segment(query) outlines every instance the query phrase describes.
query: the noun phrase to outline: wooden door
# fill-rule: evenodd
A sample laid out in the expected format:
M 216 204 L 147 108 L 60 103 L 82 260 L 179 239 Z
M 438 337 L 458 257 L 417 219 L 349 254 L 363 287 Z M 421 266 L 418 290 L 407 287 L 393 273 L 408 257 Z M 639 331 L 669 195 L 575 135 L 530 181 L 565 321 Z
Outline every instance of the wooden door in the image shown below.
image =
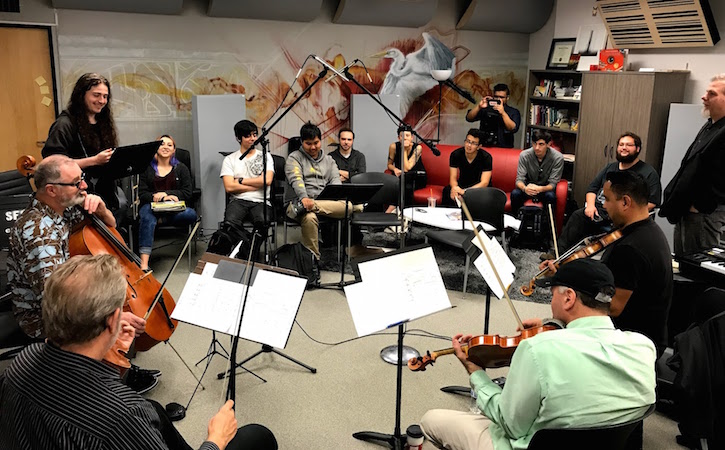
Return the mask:
M 617 76 L 615 108 L 611 129 L 611 140 L 614 150 L 611 156 L 611 161 L 616 160 L 616 150 L 617 140 L 620 135 L 627 131 L 637 134 L 642 140 L 640 158 L 644 160 L 647 148 L 653 97 L 655 74 L 623 73 Z
M 16 161 L 19 156 L 29 154 L 40 160 L 40 154 L 50 126 L 56 118 L 55 93 L 50 46 L 50 33 L 48 28 L 18 27 L 0 27 L 0 59 L 3 68 L 0 72 L 0 140 L 0 171 L 13 170 L 16 166 Z
M 610 133 L 615 107 L 614 99 L 615 95 L 616 77 L 612 74 L 598 74 L 592 73 L 583 75 L 582 82 L 582 91 L 580 107 L 580 118 L 574 173 L 574 197 L 581 208 L 584 204 L 586 191 L 590 182 L 609 160 Z

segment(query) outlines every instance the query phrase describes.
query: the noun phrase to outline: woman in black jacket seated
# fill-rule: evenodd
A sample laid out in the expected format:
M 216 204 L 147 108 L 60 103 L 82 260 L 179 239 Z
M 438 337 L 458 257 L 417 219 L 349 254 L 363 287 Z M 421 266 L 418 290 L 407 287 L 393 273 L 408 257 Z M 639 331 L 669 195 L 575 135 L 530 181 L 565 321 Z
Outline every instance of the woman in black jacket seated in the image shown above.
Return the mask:
M 170 212 L 153 212 L 151 206 L 151 202 L 167 202 L 190 201 L 192 194 L 192 181 L 189 169 L 175 157 L 175 141 L 168 135 L 162 135 L 159 139 L 162 143 L 150 165 L 140 177 L 139 188 L 140 203 L 139 248 L 142 269 L 148 269 L 148 263 L 152 248 L 155 228 L 157 223 L 176 225 L 186 225 L 194 223 L 198 217 L 196 213 L 192 208 L 186 207 L 184 211 Z

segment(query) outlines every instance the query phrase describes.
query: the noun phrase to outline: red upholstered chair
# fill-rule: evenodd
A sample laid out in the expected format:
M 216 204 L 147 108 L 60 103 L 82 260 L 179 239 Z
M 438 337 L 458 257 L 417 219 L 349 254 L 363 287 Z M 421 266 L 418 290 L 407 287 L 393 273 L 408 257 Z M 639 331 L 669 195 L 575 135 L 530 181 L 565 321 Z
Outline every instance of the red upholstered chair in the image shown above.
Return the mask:
M 422 159 L 427 175 L 427 183 L 426 187 L 418 189 L 414 192 L 414 203 L 418 205 L 427 205 L 427 198 L 431 195 L 437 199 L 437 203 L 441 204 L 443 188 L 448 185 L 449 177 L 449 160 L 451 152 L 461 146 L 459 145 L 438 144 L 437 148 L 442 152 L 437 158 L 426 145 L 421 144 L 423 148 Z M 510 213 L 510 193 L 515 187 L 515 183 L 520 149 L 515 149 L 491 147 L 485 149 L 493 158 L 493 168 L 490 186 L 500 189 L 506 193 L 507 199 L 505 211 Z M 567 180 L 562 179 L 556 186 L 556 194 L 557 198 L 555 216 L 557 231 L 562 231 L 568 188 Z

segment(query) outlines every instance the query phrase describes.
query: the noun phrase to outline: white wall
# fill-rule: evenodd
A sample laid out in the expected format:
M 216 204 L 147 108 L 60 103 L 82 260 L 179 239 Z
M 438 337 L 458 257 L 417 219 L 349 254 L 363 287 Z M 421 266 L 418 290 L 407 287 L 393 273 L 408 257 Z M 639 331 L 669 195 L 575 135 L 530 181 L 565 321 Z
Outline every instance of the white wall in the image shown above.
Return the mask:
M 457 54 L 459 72 L 469 70 L 477 74 L 472 89 L 478 97 L 482 88 L 501 82 L 510 84 L 516 94 L 515 105 L 523 110 L 529 39 L 525 34 L 455 31 L 455 24 L 458 19 L 453 2 L 439 2 L 439 12 L 431 23 L 421 29 L 338 25 L 330 23 L 333 10 L 326 5 L 318 18 L 310 23 L 244 20 L 207 17 L 202 2 L 186 2 L 181 16 L 148 15 L 68 10 L 58 10 L 58 34 L 61 72 L 62 102 L 66 100 L 77 77 L 86 71 L 98 71 L 113 78 L 112 88 L 120 101 L 113 104 L 121 141 L 153 138 L 162 130 L 172 133 L 181 146 L 192 147 L 188 93 L 223 93 L 235 90 L 246 95 L 248 117 L 261 125 L 271 114 L 288 83 L 293 80 L 299 66 L 308 54 L 317 54 L 331 61 L 339 60 L 341 66 L 358 57 L 374 72 L 377 66 L 380 85 L 388 67 L 369 55 L 385 50 L 392 42 L 420 40 L 424 30 L 436 36 Z M 300 126 L 306 120 L 324 124 L 323 133 L 331 131 L 326 143 L 336 140 L 335 126 L 348 120 L 349 87 L 334 82 L 324 84 L 308 99 L 302 102 L 280 123 L 271 137 L 273 152 L 284 153 L 286 139 L 297 134 Z M 469 125 L 462 119 L 469 104 L 453 94 L 443 109 L 441 137 L 444 142 L 461 142 Z M 438 99 L 436 95 L 425 98 L 426 108 L 405 119 L 413 123 L 423 136 L 434 137 L 438 119 L 431 109 Z M 181 98 L 171 99 L 160 84 L 174 84 L 181 92 Z M 313 61 L 305 65 L 310 81 L 320 70 L 319 64 Z M 208 80 L 220 77 L 219 87 Z M 198 83 L 208 83 L 202 90 Z
M 641 67 L 650 67 L 659 70 L 685 69 L 690 70 L 690 74 L 685 93 L 685 103 L 701 103 L 700 98 L 703 94 L 712 76 L 725 71 L 723 60 L 725 56 L 725 41 L 721 41 L 713 47 L 686 49 L 632 49 L 629 54 L 628 61 L 632 65 L 632 70 L 636 70 Z M 592 10 L 597 2 L 593 0 L 557 0 L 555 11 L 555 27 L 554 38 L 576 37 L 579 27 L 583 25 L 592 25 L 605 30 L 604 24 L 600 16 L 592 16 Z M 710 5 L 721 36 L 725 37 L 725 1 L 719 0 L 710 0 Z

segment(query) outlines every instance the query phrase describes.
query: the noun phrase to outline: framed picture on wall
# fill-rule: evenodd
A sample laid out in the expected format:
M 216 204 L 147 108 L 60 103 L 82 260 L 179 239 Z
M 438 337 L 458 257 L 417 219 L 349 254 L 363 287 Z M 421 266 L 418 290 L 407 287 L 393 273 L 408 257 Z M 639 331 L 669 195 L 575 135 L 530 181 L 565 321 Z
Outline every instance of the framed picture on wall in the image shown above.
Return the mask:
M 565 39 L 553 39 L 552 41 L 546 68 L 551 69 L 565 70 L 571 68 L 572 65 L 570 61 L 576 44 L 576 38 L 567 38 Z

